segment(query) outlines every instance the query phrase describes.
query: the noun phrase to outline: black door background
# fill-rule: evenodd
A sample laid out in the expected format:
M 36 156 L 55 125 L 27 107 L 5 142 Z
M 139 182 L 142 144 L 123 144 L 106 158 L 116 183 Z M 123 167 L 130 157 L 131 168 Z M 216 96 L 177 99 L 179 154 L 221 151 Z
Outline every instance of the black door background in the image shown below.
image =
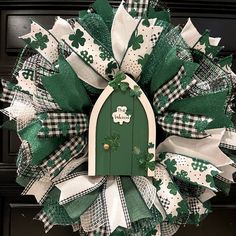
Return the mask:
M 0 77 L 9 78 L 17 56 L 24 43 L 16 37 L 29 32 L 30 22 L 30 18 L 34 19 L 38 22 L 49 27 L 53 25 L 54 19 L 57 15 L 64 17 L 76 16 L 79 10 L 84 9 L 94 1 L 88 0 L 81 1 L 77 0 L 24 0 L 20 1 L 16 0 L 0 0 Z M 44 236 L 43 225 L 39 222 L 32 220 L 33 216 L 40 210 L 33 197 L 24 197 L 20 195 L 22 188 L 15 183 L 16 172 L 15 161 L 19 145 L 19 141 L 14 133 L 3 130 L 1 130 L 0 149 L 0 236 Z M 236 0 L 229 0 L 225 1 L 215 0 L 181 0 L 172 1 L 166 0 L 165 3 L 171 10 L 173 19 L 176 24 L 183 24 L 189 16 L 203 34 L 204 29 L 211 29 L 211 36 L 222 36 L 221 44 L 225 46 L 223 55 L 233 54 L 234 58 L 234 69 L 236 72 Z M 206 236 L 211 235 L 218 236 L 222 235 L 227 236 L 236 236 L 236 185 L 234 185 L 228 197 L 222 196 L 215 198 L 213 204 L 214 212 L 198 227 L 184 227 L 178 232 L 177 236 Z M 51 236 L 55 235 L 62 236 L 78 235 L 78 233 L 73 233 L 71 227 L 55 227 L 46 235 Z M 109 1 L 115 5 L 119 5 L 119 0 Z M 1 123 L 5 118 L 1 115 Z M 0 107 L 4 107 L 3 103 Z

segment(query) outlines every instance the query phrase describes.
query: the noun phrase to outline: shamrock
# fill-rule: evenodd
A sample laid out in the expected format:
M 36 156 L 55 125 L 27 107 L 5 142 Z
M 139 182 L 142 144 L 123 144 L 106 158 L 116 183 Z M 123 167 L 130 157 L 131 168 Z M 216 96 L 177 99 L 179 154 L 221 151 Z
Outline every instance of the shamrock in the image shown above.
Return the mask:
M 112 74 L 113 70 L 116 69 L 117 69 L 117 63 L 114 61 L 112 61 L 108 63 L 107 67 L 106 71 L 105 69 L 106 74 Z
M 185 180 L 190 181 L 190 177 L 189 179 L 188 174 L 186 171 L 182 170 L 180 171 L 182 172 L 177 172 L 177 177 L 179 177 L 181 179 Z
M 167 188 L 170 189 L 170 194 L 175 195 L 178 193 L 178 188 L 173 182 L 169 182 Z
M 85 50 L 80 52 L 81 56 L 86 63 L 91 64 L 93 63 L 93 56 L 88 54 L 88 51 Z
M 135 85 L 133 89 L 130 90 L 130 96 L 136 97 L 140 97 L 140 96 L 142 93 L 142 91 L 141 91 L 139 86 L 137 85 Z
M 182 117 L 182 122 L 184 123 L 188 123 L 190 121 L 189 116 L 188 114 L 184 114 Z
M 171 215 L 173 214 L 169 214 L 168 213 L 167 218 L 170 223 L 174 223 L 177 219 L 177 216 Z
M 133 48 L 131 49 L 136 50 L 141 48 L 141 44 L 144 42 L 143 37 L 143 35 L 138 35 L 138 31 L 136 30 L 131 37 L 129 44 L 129 47 L 133 46 L 131 47 Z
M 147 152 L 146 151 L 143 155 L 139 155 L 138 158 L 139 164 L 143 169 L 147 170 L 149 169 L 153 171 L 155 170 L 155 161 L 152 161 L 154 156 L 154 154 Z
M 148 18 L 146 18 L 142 21 L 142 25 L 147 26 L 145 27 L 149 27 L 150 26 L 150 22 L 149 22 Z
M 150 142 L 149 144 L 148 142 L 148 149 L 153 148 L 155 147 L 154 143 Z
M 75 127 L 78 134 L 79 133 L 80 133 L 81 128 L 79 123 L 75 125 L 77 126 Z
M 107 49 L 101 46 L 99 48 L 100 52 L 101 51 L 100 55 L 99 55 L 102 60 L 104 61 L 107 60 L 105 59 L 110 60 L 112 57 L 109 51 L 105 50 Z
M 123 92 L 127 91 L 127 90 L 129 87 L 129 83 L 125 82 L 121 82 L 119 86 L 121 91 Z
M 139 63 L 142 67 L 142 69 L 148 60 L 149 56 L 149 54 L 145 54 L 144 57 L 140 56 L 138 57 L 140 57 L 137 62 L 138 62 L 138 65 Z
M 212 188 L 216 188 L 215 184 L 214 179 L 213 177 L 217 175 L 219 173 L 216 171 L 211 171 L 211 175 L 206 175 L 206 182 L 209 183 L 210 187 Z
M 104 138 L 105 142 L 102 144 L 108 144 L 112 151 L 117 151 L 117 150 L 120 145 L 119 138 L 120 140 L 120 135 L 115 133 L 110 136 L 108 136 Z
M 191 135 L 190 131 L 189 131 L 185 129 L 181 129 L 180 131 L 180 135 L 184 137 L 191 137 Z
M 177 171 L 176 164 L 177 164 L 175 160 L 171 160 L 167 159 L 168 160 L 164 161 L 164 163 L 166 166 L 169 172 L 170 171 L 171 173 L 175 173 L 176 169 Z
M 204 132 L 204 131 L 206 128 L 208 124 L 208 121 L 206 120 L 198 120 L 196 121 L 194 126 L 197 131 L 200 132 Z
M 177 210 L 178 214 L 188 214 L 189 212 L 189 210 L 187 202 L 184 200 L 183 200 L 179 202 L 178 205 L 179 207 L 175 210 Z
M 197 224 L 200 223 L 200 217 L 199 213 L 193 213 L 190 217 L 192 221 L 193 224 Z
M 157 190 L 158 192 L 161 188 L 161 186 L 163 183 L 161 179 L 157 180 L 155 180 L 154 179 L 153 184 Z
M 164 122 L 167 124 L 173 124 L 174 120 L 174 118 L 172 114 L 168 113 L 164 118 Z
M 115 76 L 114 81 L 113 79 L 110 83 L 109 81 L 109 85 L 115 90 L 118 90 L 120 87 L 122 81 L 125 80 L 126 76 L 123 72 L 118 72 Z M 126 86 L 124 83 L 122 86 L 123 91 L 124 90 Z
M 67 147 L 66 147 L 60 156 L 61 159 L 67 161 L 71 158 L 71 152 L 69 148 Z
M 206 171 L 208 167 L 207 164 L 209 164 L 205 161 L 198 159 L 193 159 L 193 161 L 191 165 L 193 168 L 193 170 L 198 170 L 198 168 L 200 172 L 202 172 Z
M 59 122 L 58 125 L 59 130 L 62 132 L 63 136 L 66 136 L 68 134 L 70 127 L 69 123 L 67 122 Z
M 132 17 L 136 17 L 138 15 L 137 11 L 133 8 L 129 11 L 129 13 Z
M 47 163 L 48 168 L 49 167 L 53 167 L 55 165 L 55 161 L 50 159 L 49 159 Z
M 180 83 L 182 88 L 185 89 L 186 89 L 188 85 L 192 82 L 192 77 L 184 75 L 180 78 Z
M 162 161 L 166 158 L 166 153 L 162 153 L 164 152 L 160 153 L 159 154 L 159 160 Z
M 31 42 L 31 46 L 36 49 L 40 48 L 40 50 L 42 50 L 46 48 L 47 48 L 47 44 L 45 43 L 49 42 L 48 36 L 47 35 L 43 35 L 42 32 L 39 32 L 35 34 L 35 40 Z
M 86 42 L 85 38 L 83 38 L 84 33 L 79 29 L 77 29 L 75 34 L 73 34 L 69 35 L 69 40 L 73 42 L 72 43 L 71 45 L 74 47 L 79 48 L 79 45 L 84 46 L 85 40 Z
M 159 104 L 158 104 L 160 108 L 165 107 L 168 101 L 168 96 L 166 95 L 161 95 L 159 98 Z

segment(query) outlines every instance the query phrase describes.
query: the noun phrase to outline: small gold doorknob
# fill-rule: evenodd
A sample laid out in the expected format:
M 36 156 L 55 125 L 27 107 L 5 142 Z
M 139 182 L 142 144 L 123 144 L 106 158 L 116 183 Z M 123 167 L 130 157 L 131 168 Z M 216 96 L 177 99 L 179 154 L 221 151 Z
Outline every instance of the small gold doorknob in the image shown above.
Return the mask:
M 110 145 L 105 143 L 103 146 L 104 150 L 109 150 L 110 146 Z

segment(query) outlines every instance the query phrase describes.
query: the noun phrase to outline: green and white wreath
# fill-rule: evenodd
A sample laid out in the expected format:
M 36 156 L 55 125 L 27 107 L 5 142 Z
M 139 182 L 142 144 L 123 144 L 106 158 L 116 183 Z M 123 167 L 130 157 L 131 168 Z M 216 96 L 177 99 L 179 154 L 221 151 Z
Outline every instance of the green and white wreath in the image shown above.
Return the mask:
M 11 118 L 2 127 L 9 127 L 15 125 L 18 135 L 22 141 L 17 160 L 17 182 L 25 188 L 22 195 L 34 195 L 42 209 L 36 218 L 43 221 L 46 233 L 55 225 L 70 225 L 82 235 L 154 235 L 169 236 L 175 234 L 181 225 L 192 224 L 198 225 L 210 211 L 210 200 L 218 191 L 229 192 L 236 166 L 236 138 L 234 104 L 234 93 L 236 85 L 236 75 L 230 70 L 232 57 L 222 58 L 218 56 L 222 46 L 218 46 L 220 39 L 210 37 L 208 31 L 201 35 L 189 19 L 183 28 L 170 24 L 170 12 L 162 8 L 156 0 L 133 0 L 123 1 L 117 9 L 112 8 L 107 0 L 97 0 L 88 11 L 81 11 L 79 17 L 67 20 L 58 17 L 52 29 L 48 30 L 33 21 L 31 25 L 31 32 L 21 37 L 27 44 L 19 58 L 10 81 L 2 80 L 3 90 L 1 101 L 11 104 L 1 111 Z M 105 155 L 116 155 L 122 144 L 123 135 L 118 132 L 105 137 L 111 120 L 101 119 L 104 129 L 95 126 L 92 117 L 96 106 L 102 106 L 101 100 L 109 91 L 113 93 L 112 101 L 125 102 L 132 98 L 134 110 L 138 107 L 138 101 L 143 99 L 145 106 L 138 109 L 150 109 L 146 116 L 154 116 L 155 122 L 150 126 L 141 122 L 144 113 L 137 112 L 136 116 L 126 107 L 118 107 L 113 118 L 118 120 L 121 129 L 137 118 L 142 126 L 135 126 L 132 136 L 126 128 L 126 143 L 131 142 L 127 136 L 141 144 L 131 147 L 134 165 L 138 170 L 126 175 L 121 170 L 127 165 L 121 161 L 126 159 L 126 152 L 115 160 L 117 166 L 123 166 L 118 174 L 116 166 L 107 174 L 103 175 L 93 171 L 94 165 L 93 160 L 99 152 Z M 143 143 L 143 132 L 152 133 L 155 139 Z M 96 139 L 103 135 L 105 139 L 93 150 L 93 145 Z M 99 164 L 102 172 L 107 162 L 103 161 Z M 89 135 L 97 130 L 96 136 Z

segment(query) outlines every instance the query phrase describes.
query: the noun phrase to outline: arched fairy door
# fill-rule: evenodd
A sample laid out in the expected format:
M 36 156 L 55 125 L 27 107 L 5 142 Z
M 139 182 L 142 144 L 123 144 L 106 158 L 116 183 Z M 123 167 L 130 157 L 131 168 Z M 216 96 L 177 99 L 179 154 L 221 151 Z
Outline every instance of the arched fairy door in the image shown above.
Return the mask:
M 134 81 L 128 76 L 123 74 L 124 78 L 122 81 L 114 81 L 114 85 L 108 85 L 102 93 L 95 104 L 90 117 L 89 128 L 89 158 L 88 162 L 89 166 L 89 176 L 102 175 L 117 175 L 140 176 L 153 176 L 153 171 L 140 164 L 140 158 L 145 158 L 148 153 L 153 155 L 152 162 L 155 158 L 155 148 L 156 130 L 155 117 L 151 105 L 144 93 Z

